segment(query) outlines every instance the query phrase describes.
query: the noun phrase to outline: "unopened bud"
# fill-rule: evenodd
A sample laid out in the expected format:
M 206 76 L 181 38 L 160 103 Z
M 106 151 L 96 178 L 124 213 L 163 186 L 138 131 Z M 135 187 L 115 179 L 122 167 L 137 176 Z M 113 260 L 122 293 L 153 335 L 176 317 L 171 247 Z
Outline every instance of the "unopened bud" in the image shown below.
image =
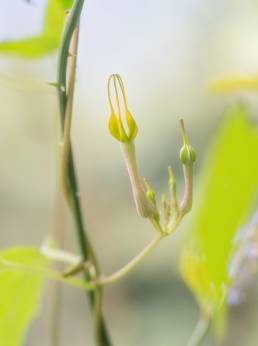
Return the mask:
M 156 205 L 156 196 L 154 191 L 152 187 L 146 178 L 144 179 L 144 183 L 146 190 L 146 195 L 148 199 Z
M 192 146 L 190 145 L 189 145 L 187 137 L 183 120 L 181 119 L 180 121 L 182 133 L 183 143 L 183 145 L 180 151 L 180 158 L 181 162 L 185 165 L 192 165 L 196 160 L 196 153 Z
M 170 219 L 171 213 L 171 209 L 169 204 L 165 195 L 162 195 L 162 199 L 161 200 L 164 212 L 164 214 L 165 224 L 167 225 Z
M 171 189 L 175 188 L 176 184 L 176 182 L 174 174 L 171 166 L 169 166 L 168 169 L 168 184 Z

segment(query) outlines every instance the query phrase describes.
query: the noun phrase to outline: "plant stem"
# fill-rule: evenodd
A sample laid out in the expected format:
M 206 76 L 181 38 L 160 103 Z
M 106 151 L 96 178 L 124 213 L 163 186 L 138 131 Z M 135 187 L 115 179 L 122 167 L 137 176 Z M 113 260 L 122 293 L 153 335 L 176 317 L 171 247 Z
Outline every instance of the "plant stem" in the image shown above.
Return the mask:
M 190 211 L 192 207 L 193 191 L 193 166 L 191 165 L 185 165 L 183 164 L 184 184 L 184 193 L 182 199 L 180 203 L 180 207 L 181 213 L 183 216 Z
M 183 217 L 179 214 L 173 221 L 169 228 L 165 231 L 160 231 L 144 249 L 129 262 L 123 267 L 114 273 L 108 276 L 100 275 L 100 272 L 97 272 L 95 278 L 91 277 L 86 277 L 87 283 L 92 283 L 92 285 L 100 288 L 100 287 L 105 285 L 114 283 L 118 281 L 129 273 L 142 262 L 143 259 L 153 251 L 164 237 L 168 236 L 172 233 L 175 232 L 180 223 Z M 56 249 L 51 249 L 46 245 L 42 245 L 41 250 L 42 254 L 51 259 L 57 261 L 73 265 L 80 263 L 82 260 L 82 258 L 65 251 Z
M 61 287 L 60 282 L 50 282 L 49 292 L 49 305 L 51 310 L 48 312 L 50 312 L 48 317 L 49 323 L 49 329 L 50 339 L 49 341 L 51 346 L 59 346 L 60 344 L 60 325 L 61 309 L 62 291 Z
M 60 346 L 60 339 L 61 325 L 60 321 L 62 310 L 62 288 L 60 282 L 50 282 L 48 289 L 49 290 L 48 299 L 48 313 L 49 337 L 50 346 Z M 63 199 L 61 187 L 59 181 L 57 181 L 57 188 L 55 204 L 55 220 L 52 235 L 54 242 L 58 247 L 62 248 L 64 240 L 63 233 L 64 228 L 63 225 L 64 218 L 63 217 Z M 62 263 L 54 263 L 54 270 L 62 270 Z M 60 167 L 60 161 L 58 166 Z
M 202 342 L 208 331 L 210 321 L 207 317 L 202 314 L 201 315 L 197 324 L 187 344 L 187 346 L 200 346 Z
M 58 72 L 58 90 L 60 109 L 60 119 L 64 137 L 63 168 L 63 174 L 64 190 L 74 218 L 81 255 L 85 261 L 90 260 L 93 264 L 96 270 L 96 274 L 99 275 L 99 267 L 94 252 L 87 235 L 84 226 L 80 203 L 80 196 L 72 152 L 70 142 L 70 136 L 72 109 L 74 89 L 78 36 L 74 40 L 71 47 L 72 38 L 77 29 L 84 2 L 84 0 L 75 0 L 74 4 L 70 12 L 65 26 L 60 50 Z M 101 311 L 101 307 L 102 293 L 101 288 L 97 286 L 94 291 L 88 293 L 91 308 L 94 319 L 95 331 L 95 341 L 98 346 L 112 346 L 109 338 Z M 70 73 L 68 77 L 68 61 L 70 48 L 74 49 L 71 55 Z M 87 282 L 90 280 L 89 273 L 85 272 L 84 275 Z
M 64 248 L 64 206 L 63 193 L 61 184 L 60 180 L 61 158 L 60 135 L 60 128 L 59 119 L 55 117 L 54 125 L 56 130 L 56 155 L 57 169 L 58 173 L 56 177 L 56 188 L 54 206 L 54 216 L 52 234 L 52 238 L 55 245 L 59 248 Z M 47 320 L 49 339 L 49 346 L 60 346 L 61 325 L 62 303 L 62 298 L 63 292 L 61 282 L 53 281 L 49 282 L 48 293 L 48 301 L 47 299 L 48 306 L 47 308 L 48 312 L 47 316 Z M 61 271 L 63 270 L 62 263 L 55 263 L 53 268 L 56 270 Z
M 133 270 L 149 253 L 153 251 L 159 243 L 164 236 L 161 232 L 135 257 L 128 263 L 122 268 L 116 272 L 110 275 L 110 276 L 103 277 L 97 282 L 101 285 L 104 285 L 113 283 L 119 280 Z
M 71 203 L 71 196 L 69 183 L 68 176 L 68 164 L 70 152 L 71 144 L 71 140 L 70 136 L 71 132 L 72 116 L 73 105 L 74 93 L 75 82 L 76 66 L 78 49 L 79 31 L 79 23 L 75 28 L 72 36 L 70 44 L 69 53 L 70 61 L 68 69 L 70 73 L 69 73 L 67 89 L 67 99 L 66 103 L 64 124 L 63 131 L 62 148 L 61 171 L 62 176 L 63 188 L 66 198 L 69 204 Z
M 159 231 L 158 236 L 157 234 L 150 243 L 137 255 L 129 262 L 126 265 L 116 272 L 108 276 L 104 276 L 100 277 L 99 282 L 98 280 L 99 285 L 103 285 L 110 284 L 116 282 L 125 276 L 141 263 L 142 260 L 153 251 L 164 237 L 168 236 L 172 233 L 175 232 L 179 225 L 182 219 L 182 215 L 180 213 L 173 221 L 172 223 L 166 231 Z

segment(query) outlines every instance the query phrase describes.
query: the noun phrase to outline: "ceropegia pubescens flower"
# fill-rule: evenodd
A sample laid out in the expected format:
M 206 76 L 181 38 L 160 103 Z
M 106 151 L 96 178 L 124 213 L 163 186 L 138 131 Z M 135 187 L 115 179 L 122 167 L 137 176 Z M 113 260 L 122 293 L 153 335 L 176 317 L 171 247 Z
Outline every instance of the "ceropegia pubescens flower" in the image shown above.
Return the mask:
M 121 77 L 117 74 L 113 74 L 109 77 L 108 84 L 108 97 L 110 109 L 109 126 L 109 130 L 112 136 L 120 142 L 123 155 L 125 161 L 131 184 L 134 200 L 138 214 L 144 217 L 152 218 L 157 214 L 155 207 L 147 197 L 140 177 L 138 171 L 134 141 L 135 138 L 138 132 L 138 127 L 128 108 L 124 85 Z M 113 86 L 114 96 L 114 104 L 112 98 L 112 90 L 111 86 Z M 123 112 L 125 117 L 125 123 L 123 120 L 123 116 Z
M 192 203 L 192 181 L 193 165 L 196 159 L 196 155 L 194 150 L 188 141 L 183 120 L 180 120 L 183 141 L 183 145 L 180 152 L 180 158 L 183 168 L 185 188 L 183 196 L 178 204 L 176 193 L 176 183 L 171 166 L 168 170 L 168 184 L 170 192 L 169 199 L 163 194 L 161 202 L 163 210 L 163 218 L 164 222 L 161 226 L 160 221 L 161 218 L 156 199 L 156 195 L 150 183 L 145 179 L 143 184 L 140 176 L 138 170 L 134 140 L 138 132 L 138 127 L 128 107 L 124 85 L 121 77 L 117 74 L 112 74 L 108 80 L 108 98 L 110 110 L 109 123 L 109 131 L 114 138 L 120 142 L 123 155 L 129 176 L 135 204 L 139 215 L 149 218 L 157 230 L 165 235 L 171 234 L 175 228 L 185 214 L 190 211 Z

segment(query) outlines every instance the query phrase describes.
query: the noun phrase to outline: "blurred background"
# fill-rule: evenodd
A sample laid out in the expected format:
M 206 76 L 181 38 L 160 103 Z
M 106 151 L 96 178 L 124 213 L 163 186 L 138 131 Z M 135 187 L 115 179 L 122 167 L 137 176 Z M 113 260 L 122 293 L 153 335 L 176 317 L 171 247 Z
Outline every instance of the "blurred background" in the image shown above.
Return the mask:
M 210 82 L 225 76 L 239 74 L 256 74 L 258 70 L 258 3 L 254 0 L 141 0 L 122 1 L 116 0 L 88 0 L 82 15 L 72 139 L 82 194 L 83 209 L 88 229 L 105 273 L 110 273 L 119 268 L 140 251 L 153 235 L 153 230 L 147 221 L 138 217 L 134 207 L 128 179 L 118 143 L 108 133 L 107 77 L 113 72 L 121 74 L 126 87 L 129 107 L 139 126 L 139 134 L 136 141 L 138 159 L 142 176 L 147 177 L 159 193 L 167 191 L 166 171 L 169 164 L 173 164 L 180 187 L 182 176 L 179 158 L 181 142 L 178 119 L 184 117 L 191 142 L 198 152 L 196 171 L 197 190 L 203 156 L 226 108 L 238 100 L 247 101 L 255 118 L 257 113 L 257 96 L 248 94 L 221 95 L 211 94 L 207 88 Z M 1 248 L 16 245 L 40 245 L 58 223 L 55 212 L 58 172 L 57 158 L 58 108 L 56 91 L 46 83 L 56 81 L 57 58 L 55 53 L 44 58 L 33 60 L 4 55 L 0 55 L 0 95 L 1 115 L 0 138 L 0 200 Z M 169 238 L 131 274 L 121 282 L 105 289 L 104 309 L 114 344 L 118 346 L 184 346 L 198 318 L 198 309 L 193 297 L 180 277 L 178 261 L 182 242 L 191 224 L 191 216 L 187 216 L 177 233 Z M 24 38 L 41 32 L 47 0 L 33 0 L 29 3 L 21 0 L 0 0 L 0 41 Z M 61 321 L 61 345 L 93 346 L 91 320 L 83 292 L 75 288 L 63 287 L 63 303 Z M 255 293 L 250 295 L 246 302 L 230 312 L 229 330 L 224 346 L 257 346 L 258 301 Z M 42 313 L 31 327 L 26 346 L 49 346 L 49 302 L 45 296 Z M 62 220 L 65 233 L 65 249 L 77 253 L 77 242 L 69 211 L 66 207 Z

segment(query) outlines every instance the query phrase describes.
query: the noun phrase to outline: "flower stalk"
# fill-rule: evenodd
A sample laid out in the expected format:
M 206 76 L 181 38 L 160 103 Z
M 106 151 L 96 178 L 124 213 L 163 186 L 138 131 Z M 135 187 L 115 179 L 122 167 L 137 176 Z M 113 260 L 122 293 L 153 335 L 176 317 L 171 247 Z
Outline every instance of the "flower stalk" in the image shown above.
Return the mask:
M 146 196 L 144 189 L 138 170 L 136 158 L 135 145 L 133 140 L 129 142 L 121 143 L 121 149 L 128 173 L 131 185 L 134 200 L 136 208 L 138 215 L 147 218 L 151 218 L 155 217 L 156 211 L 154 207 L 151 203 Z
M 180 121 L 183 143 L 180 153 L 180 159 L 182 163 L 185 187 L 183 197 L 179 204 L 177 200 L 176 185 L 176 181 L 171 167 L 168 168 L 168 182 L 170 193 L 170 200 L 169 202 L 164 194 L 162 200 L 164 219 L 164 225 L 159 224 L 161 217 L 157 207 L 155 193 L 149 182 L 145 178 L 143 186 L 142 180 L 139 174 L 137 165 L 135 145 L 134 141 L 138 132 L 138 128 L 136 123 L 128 108 L 124 85 L 121 77 L 117 74 L 112 74 L 108 80 L 108 98 L 110 110 L 109 123 L 109 131 L 114 138 L 119 141 L 130 180 L 133 197 L 138 215 L 149 219 L 157 231 L 161 233 L 169 234 L 174 231 L 174 225 L 180 223 L 183 216 L 191 210 L 192 202 L 193 180 L 193 165 L 196 159 L 196 153 L 188 141 L 183 120 Z M 125 122 L 123 121 L 121 104 L 123 106 L 125 118 Z M 113 85 L 114 103 L 112 99 L 112 87 Z
M 144 182 L 145 190 L 137 168 L 136 154 L 134 140 L 138 132 L 136 123 L 128 109 L 124 86 L 121 77 L 116 74 L 112 74 L 108 81 L 108 97 L 110 109 L 109 130 L 112 136 L 120 142 L 130 181 L 133 195 L 138 214 L 149 219 L 158 233 L 145 248 L 128 263 L 123 267 L 111 275 L 105 276 L 96 271 L 96 276 L 91 283 L 93 286 L 99 287 L 116 282 L 132 271 L 149 254 L 154 250 L 163 238 L 175 232 L 184 216 L 191 210 L 193 190 L 193 165 L 196 159 L 196 155 L 194 150 L 189 144 L 185 129 L 183 120 L 180 121 L 182 133 L 183 143 L 180 153 L 180 157 L 183 168 L 185 187 L 183 197 L 178 204 L 176 189 L 176 181 L 171 167 L 168 168 L 168 183 L 170 194 L 170 200 L 163 194 L 162 202 L 164 217 L 164 221 L 162 225 L 161 220 L 161 216 L 157 206 L 155 192 L 149 182 L 145 178 Z M 122 99 L 126 115 L 125 117 L 127 129 L 123 124 L 120 99 L 118 92 L 118 84 L 122 95 Z M 115 111 L 111 96 L 111 81 L 113 82 L 117 111 Z
M 176 182 L 171 166 L 168 169 L 168 183 L 170 194 L 169 200 L 165 195 L 162 196 L 163 216 L 163 225 L 161 222 L 161 215 L 156 202 L 156 196 L 155 192 L 148 181 L 144 178 L 144 186 L 138 171 L 135 146 L 134 141 L 138 131 L 137 125 L 128 108 L 124 85 L 121 78 L 118 74 L 112 74 L 108 80 L 108 99 L 110 108 L 109 127 L 109 131 L 114 138 L 119 141 L 122 151 L 129 177 L 133 196 L 137 212 L 142 217 L 148 218 L 158 233 L 158 234 L 140 253 L 121 269 L 111 275 L 100 280 L 101 285 L 114 282 L 126 275 L 138 265 L 159 243 L 164 237 L 174 232 L 178 227 L 185 214 L 189 212 L 192 206 L 193 186 L 193 165 L 196 159 L 196 153 L 188 141 L 183 120 L 180 121 L 183 143 L 180 153 L 180 159 L 182 163 L 184 179 L 184 192 L 180 204 L 177 199 Z M 113 103 L 111 93 L 111 81 L 113 85 L 116 109 Z M 125 115 L 125 122 L 123 123 L 121 104 L 123 104 Z M 122 103 L 119 95 L 119 89 L 122 96 Z
M 180 211 L 182 216 L 189 212 L 190 211 L 192 206 L 193 186 L 193 165 L 196 160 L 196 155 L 195 151 L 189 143 L 188 140 L 183 120 L 181 118 L 180 122 L 183 141 L 183 145 L 180 152 L 180 158 L 183 166 L 184 184 L 184 193 L 182 199 L 180 203 Z

